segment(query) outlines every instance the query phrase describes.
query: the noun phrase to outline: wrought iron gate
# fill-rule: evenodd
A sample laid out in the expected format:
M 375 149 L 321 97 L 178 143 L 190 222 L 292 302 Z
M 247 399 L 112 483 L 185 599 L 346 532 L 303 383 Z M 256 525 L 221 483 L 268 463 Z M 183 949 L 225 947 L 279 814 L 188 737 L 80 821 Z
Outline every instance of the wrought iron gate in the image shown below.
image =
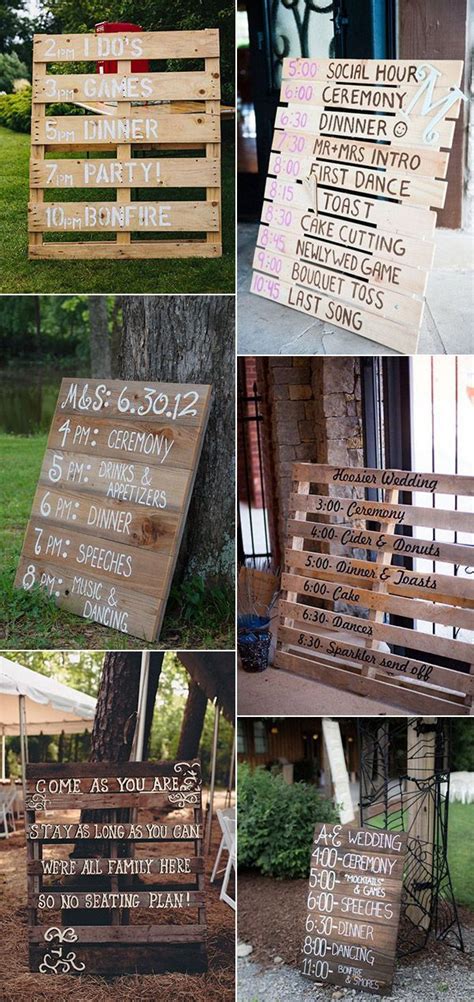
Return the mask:
M 448 840 L 450 719 L 415 718 L 401 721 L 373 719 L 359 720 L 359 737 L 361 766 L 360 785 L 360 825 L 408 832 L 408 852 L 403 888 L 398 947 L 401 956 L 423 949 L 430 935 L 464 951 L 463 939 L 453 892 L 447 855 Z M 403 742 L 406 733 L 406 750 Z
M 246 366 L 252 361 L 241 357 L 238 361 L 238 501 L 239 505 L 238 534 L 238 558 L 240 564 L 255 567 L 270 566 L 272 555 L 267 504 L 264 466 L 263 427 L 264 417 L 262 404 L 264 400 L 258 390 L 256 379 L 250 378 Z

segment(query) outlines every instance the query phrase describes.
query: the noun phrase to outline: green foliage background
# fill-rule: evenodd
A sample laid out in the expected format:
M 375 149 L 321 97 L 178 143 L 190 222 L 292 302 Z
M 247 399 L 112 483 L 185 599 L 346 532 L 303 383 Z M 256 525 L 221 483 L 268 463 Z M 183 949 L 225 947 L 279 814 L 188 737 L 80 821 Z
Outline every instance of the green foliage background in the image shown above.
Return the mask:
M 304 783 L 286 784 L 282 777 L 261 768 L 252 769 L 245 763 L 241 763 L 238 770 L 238 866 L 257 869 L 264 875 L 279 878 L 303 878 L 309 874 L 310 858 L 308 848 L 312 842 L 315 823 L 325 821 L 329 823 L 339 821 L 339 814 L 330 801 L 322 797 L 314 786 Z

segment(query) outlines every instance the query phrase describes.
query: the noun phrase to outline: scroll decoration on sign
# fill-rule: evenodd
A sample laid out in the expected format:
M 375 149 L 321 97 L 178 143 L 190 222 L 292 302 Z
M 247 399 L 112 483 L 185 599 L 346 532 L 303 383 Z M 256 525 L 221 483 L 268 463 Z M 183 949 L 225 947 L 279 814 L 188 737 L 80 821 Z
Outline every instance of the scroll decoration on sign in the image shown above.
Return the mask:
M 254 258 L 251 292 L 354 332 L 405 353 L 416 352 L 428 275 L 434 259 L 435 210 L 444 206 L 447 187 L 446 176 L 456 120 L 466 99 L 460 88 L 463 62 L 435 62 L 286 59 L 284 65 L 279 108 L 277 112 L 260 226 Z
M 63 953 L 62 944 L 57 947 L 52 948 L 50 953 L 45 953 L 43 960 L 38 969 L 40 973 L 67 974 L 73 970 L 78 973 L 82 973 L 85 969 L 85 964 L 77 961 L 76 955 L 72 950 L 64 956 Z M 77 942 L 78 937 L 75 931 L 72 927 L 61 929 L 57 927 L 52 927 L 47 929 L 44 935 L 45 941 L 50 942 L 56 938 L 60 944 L 65 943 Z
M 288 545 L 285 554 L 275 666 L 358 693 L 388 700 L 411 711 L 456 714 L 472 713 L 474 692 L 474 663 L 471 640 L 474 633 L 474 586 L 471 573 L 474 529 L 474 478 L 468 476 L 365 468 L 342 468 L 323 464 L 297 463 L 293 467 L 294 488 L 289 500 Z M 349 488 L 380 491 L 380 500 L 366 500 L 363 496 L 346 497 Z M 340 496 L 310 493 L 326 485 L 340 489 Z M 386 615 L 415 621 L 413 627 L 393 625 Z M 411 654 L 392 653 L 393 649 Z
M 151 641 L 159 635 L 196 474 L 210 410 L 211 386 L 203 385 L 65 379 L 62 383 L 14 585 L 29 591 L 37 584 L 61 607 L 105 626 Z

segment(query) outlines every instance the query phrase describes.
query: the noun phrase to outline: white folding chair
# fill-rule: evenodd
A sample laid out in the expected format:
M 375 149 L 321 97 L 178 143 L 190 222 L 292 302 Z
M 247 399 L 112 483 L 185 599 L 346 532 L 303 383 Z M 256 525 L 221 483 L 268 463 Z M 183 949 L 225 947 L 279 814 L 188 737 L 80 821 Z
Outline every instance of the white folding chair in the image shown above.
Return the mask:
M 235 818 L 236 816 L 235 807 L 231 807 L 223 810 L 218 809 L 217 814 L 222 833 L 221 841 L 219 847 L 210 880 L 211 883 L 213 883 L 218 872 L 224 871 L 226 866 L 222 866 L 220 871 L 219 868 L 219 864 L 222 853 L 226 848 L 226 837 L 223 830 L 221 820 L 222 816 L 228 816 L 235 825 Z
M 11 828 L 12 832 L 16 831 L 14 808 L 16 797 L 16 789 L 13 787 L 0 792 L 0 824 L 3 825 L 3 831 L 0 831 L 0 837 L 8 838 L 11 833 L 9 829 L 9 818 L 11 821 Z
M 236 826 L 235 807 L 222 810 L 218 809 L 217 814 L 222 833 L 221 841 L 211 876 L 211 882 L 213 882 L 219 870 L 219 863 L 224 850 L 228 853 L 228 857 L 226 865 L 224 869 L 224 874 L 220 894 L 220 899 L 224 901 L 235 910 L 236 906 L 235 900 L 228 894 L 227 890 L 232 870 L 236 871 L 236 859 L 235 844 Z

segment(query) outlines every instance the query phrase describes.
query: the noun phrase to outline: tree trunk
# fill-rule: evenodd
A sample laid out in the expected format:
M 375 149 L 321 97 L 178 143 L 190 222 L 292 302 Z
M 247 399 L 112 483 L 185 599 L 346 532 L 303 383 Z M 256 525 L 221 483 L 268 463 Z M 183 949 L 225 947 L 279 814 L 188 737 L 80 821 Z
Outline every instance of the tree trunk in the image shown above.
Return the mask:
M 91 377 L 96 378 L 111 378 L 111 359 L 110 340 L 108 326 L 108 319 L 107 300 L 105 296 L 88 296 L 90 333 L 90 359 Z
M 112 309 L 110 342 L 111 344 L 111 374 L 114 379 L 120 377 L 120 349 L 123 330 L 122 317 L 122 301 L 120 296 L 115 296 Z
M 213 398 L 208 427 L 180 551 L 174 583 L 200 575 L 208 583 L 234 584 L 234 299 L 227 296 L 123 296 L 123 329 L 120 372 L 123 379 L 130 379 L 213 384 Z
M 108 652 L 105 656 L 92 734 L 90 762 L 106 761 L 117 762 L 129 761 L 135 729 L 137 709 L 141 660 L 141 652 L 118 651 L 120 652 Z M 149 686 L 145 720 L 144 749 L 144 759 L 148 748 L 153 712 L 164 653 L 154 651 L 150 656 Z
M 216 698 L 219 705 L 228 721 L 233 723 L 235 714 L 235 655 L 233 651 L 211 652 L 179 651 L 177 656 L 190 675 L 193 681 L 197 683 L 206 694 L 208 699 L 212 700 Z
M 124 762 L 129 760 L 136 726 L 141 659 L 141 652 L 118 651 L 105 654 L 91 740 L 90 762 Z M 146 755 L 149 743 L 152 719 L 164 653 L 154 651 L 150 656 L 149 684 L 145 720 L 144 748 L 143 759 Z M 107 855 L 109 850 L 107 843 L 85 841 L 76 844 L 73 855 L 81 858 L 100 853 Z M 89 809 L 81 811 L 81 823 L 111 821 L 110 810 Z M 129 809 L 114 811 L 115 819 L 126 823 L 129 817 Z
M 35 327 L 35 341 L 36 353 L 39 359 L 41 354 L 41 297 L 35 294 L 34 299 Z
M 207 696 L 196 682 L 190 679 L 189 690 L 182 722 L 177 753 L 177 758 L 186 760 L 195 758 L 198 753 L 207 705 Z

